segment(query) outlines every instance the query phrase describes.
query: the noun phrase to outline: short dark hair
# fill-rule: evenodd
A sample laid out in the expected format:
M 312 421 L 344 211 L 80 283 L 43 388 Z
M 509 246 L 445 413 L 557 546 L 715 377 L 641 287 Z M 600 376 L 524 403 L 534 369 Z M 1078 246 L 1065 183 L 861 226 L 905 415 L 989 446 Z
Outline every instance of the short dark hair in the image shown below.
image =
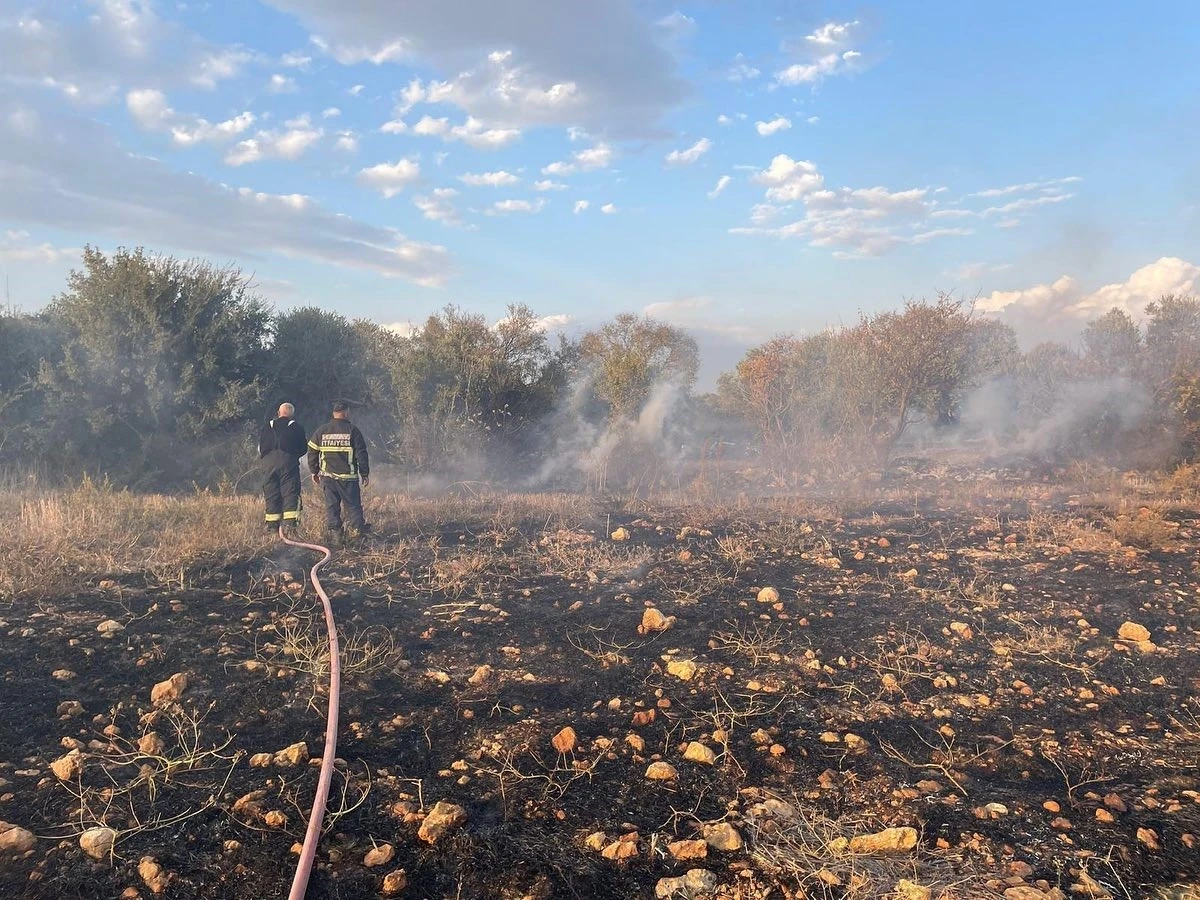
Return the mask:
M 335 412 L 347 412 L 349 408 L 349 404 L 341 400 L 333 402 L 332 411 Z

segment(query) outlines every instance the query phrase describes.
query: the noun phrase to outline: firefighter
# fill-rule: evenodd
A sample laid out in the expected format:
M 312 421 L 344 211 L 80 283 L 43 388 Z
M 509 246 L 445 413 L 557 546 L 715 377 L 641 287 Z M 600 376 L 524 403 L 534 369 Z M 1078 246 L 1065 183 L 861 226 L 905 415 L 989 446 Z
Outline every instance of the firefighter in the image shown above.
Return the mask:
M 303 426 L 294 419 L 294 405 L 286 402 L 279 406 L 277 416 L 263 427 L 259 439 L 259 452 L 264 471 L 263 488 L 267 531 L 274 533 L 282 526 L 289 536 L 294 536 L 299 522 L 301 506 L 301 487 L 299 461 L 307 450 L 307 440 Z
M 348 535 L 353 538 L 365 533 L 369 528 L 365 521 L 360 489 L 367 486 L 369 478 L 369 457 L 365 440 L 360 430 L 351 423 L 347 413 L 348 405 L 342 401 L 336 401 L 332 408 L 332 419 L 317 429 L 308 442 L 307 461 L 314 483 L 320 486 L 324 498 L 326 525 L 331 545 L 340 545 L 342 541 L 342 507 L 344 503 Z

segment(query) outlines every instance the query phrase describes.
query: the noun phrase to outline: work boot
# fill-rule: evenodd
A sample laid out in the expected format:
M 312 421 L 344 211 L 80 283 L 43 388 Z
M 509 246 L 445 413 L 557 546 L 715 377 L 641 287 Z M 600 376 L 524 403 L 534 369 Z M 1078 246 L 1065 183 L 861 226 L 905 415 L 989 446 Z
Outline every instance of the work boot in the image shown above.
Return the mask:
M 297 540 L 299 537 L 298 523 L 294 521 L 287 521 L 283 523 L 283 535 L 290 540 Z
M 322 536 L 322 540 L 325 545 L 332 550 L 340 548 L 344 545 L 344 540 L 342 530 L 326 530 Z
M 275 536 L 278 534 L 280 523 L 276 521 L 277 522 L 268 521 L 266 524 L 266 530 L 268 534 Z

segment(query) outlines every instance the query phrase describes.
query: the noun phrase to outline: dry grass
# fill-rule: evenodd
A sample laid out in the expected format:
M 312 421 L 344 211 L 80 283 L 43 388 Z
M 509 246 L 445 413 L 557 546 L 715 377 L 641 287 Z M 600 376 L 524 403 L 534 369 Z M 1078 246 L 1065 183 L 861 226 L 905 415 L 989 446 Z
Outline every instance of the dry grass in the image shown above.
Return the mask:
M 15 526 L 0 531 L 0 598 L 12 599 L 22 595 L 45 596 L 79 583 L 80 579 L 136 573 L 160 582 L 186 586 L 191 579 L 261 553 L 269 539 L 262 526 L 261 501 L 253 497 L 220 495 L 204 492 L 182 496 L 138 495 L 86 480 L 72 490 L 37 490 L 34 484 L 0 494 L 0 515 Z
M 1109 519 L 1109 527 L 1114 537 L 1120 544 L 1141 549 L 1152 550 L 1166 549 L 1172 542 L 1176 526 L 1167 520 L 1160 509 L 1148 506 L 1132 509 L 1126 505 L 1115 517 Z

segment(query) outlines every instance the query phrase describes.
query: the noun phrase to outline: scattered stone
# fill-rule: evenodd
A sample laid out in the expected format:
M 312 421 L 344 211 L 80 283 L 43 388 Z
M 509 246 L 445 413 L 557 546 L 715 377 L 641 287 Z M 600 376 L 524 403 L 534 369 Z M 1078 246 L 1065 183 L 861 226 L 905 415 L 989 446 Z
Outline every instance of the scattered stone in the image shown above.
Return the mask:
M 461 806 L 445 801 L 438 801 L 430 811 L 418 830 L 418 837 L 427 843 L 434 844 L 447 833 L 463 825 L 467 820 L 466 810 Z
M 660 900 L 676 900 L 681 897 L 687 900 L 712 893 L 717 888 L 717 877 L 712 873 L 703 869 L 691 869 L 683 876 L 662 878 L 657 882 L 654 896 Z
M 697 666 L 695 662 L 691 660 L 672 660 L 667 663 L 667 673 L 684 681 L 690 681 L 695 675 L 697 670 Z
M 684 756 L 686 760 L 709 766 L 714 765 L 716 760 L 714 751 L 710 748 L 699 742 L 694 741 L 689 743 L 685 751 Z
M 973 631 L 968 623 L 960 622 L 952 622 L 950 625 L 950 630 L 964 640 L 971 640 L 973 637 Z
M 111 638 L 124 630 L 124 625 L 111 618 L 102 622 L 98 625 L 96 630 L 100 633 L 103 638 Z
M 69 700 L 59 704 L 56 709 L 56 715 L 61 718 L 74 718 L 84 714 L 84 708 L 80 702 L 76 700 Z
M 727 852 L 732 852 L 742 849 L 744 842 L 739 832 L 730 824 L 726 822 L 703 826 L 703 833 L 704 839 L 710 847 L 716 850 Z
M 601 830 L 590 834 L 584 839 L 584 846 L 588 849 L 599 852 L 603 850 L 610 840 L 607 834 Z
M 166 890 L 169 884 L 169 876 L 159 863 L 151 856 L 143 856 L 140 861 L 138 867 L 138 872 L 143 882 L 153 894 L 161 894 Z
M 634 734 L 630 734 L 626 736 L 625 741 L 634 751 L 639 753 L 645 750 L 645 741 L 640 735 Z
M 393 859 L 395 854 L 395 849 L 393 845 L 389 843 L 385 843 L 374 847 L 366 853 L 363 859 L 363 864 L 365 867 L 372 868 L 385 865 Z
M 638 631 L 641 634 L 664 632 L 672 628 L 677 620 L 674 616 L 666 617 L 657 609 L 652 607 L 645 610 Z
M 577 735 L 572 727 L 566 726 L 553 736 L 551 741 L 552 745 L 557 752 L 564 755 L 572 753 L 577 745 Z
M 757 601 L 760 603 L 775 603 L 779 602 L 780 598 L 779 592 L 776 588 L 768 586 L 759 590 L 757 594 Z
M 623 839 L 614 842 L 605 847 L 602 851 L 602 856 L 607 859 L 618 861 L 628 859 L 638 855 L 638 849 L 636 841 L 627 841 Z
M 931 900 L 932 893 L 930 888 L 915 883 L 907 879 L 902 879 L 898 881 L 895 890 L 895 894 L 898 900 Z
M 392 895 L 400 893 L 406 889 L 408 884 L 406 870 L 402 869 L 398 869 L 391 872 L 384 876 L 382 887 L 382 892 L 386 895 Z
M 62 681 L 64 682 L 72 680 L 76 677 L 76 673 L 69 669 L 56 669 L 52 673 L 52 677 L 56 680 Z
M 164 744 L 160 736 L 153 730 L 142 735 L 138 741 L 138 749 L 141 754 L 148 756 L 158 756 L 162 754 L 164 749 Z
M 259 818 L 261 814 L 261 802 L 266 796 L 266 790 L 254 790 L 240 797 L 233 805 L 232 812 L 245 818 Z
M 493 670 L 490 665 L 484 664 L 477 667 L 472 675 L 468 679 L 468 683 L 475 685 L 483 684 L 490 680 L 493 674 Z
M 1139 843 L 1152 851 L 1157 851 L 1161 849 L 1157 832 L 1150 828 L 1139 827 L 1136 832 L 1136 837 Z
M 1036 888 L 1026 885 L 1022 885 L 1007 888 L 1004 892 L 1003 897 L 1007 900 L 1047 900 L 1046 894 Z
M 1127 621 L 1120 626 L 1118 633 L 1118 637 L 1122 640 L 1138 643 L 1150 640 L 1151 634 L 1148 629 L 1141 625 L 1131 621 Z
M 254 754 L 249 759 L 249 765 L 253 768 L 265 768 L 270 767 L 274 758 L 273 754 L 267 752 Z
M 51 763 L 50 767 L 55 776 L 62 781 L 74 781 L 81 775 L 83 767 L 83 758 L 79 750 L 71 750 L 70 752 Z
M 160 703 L 170 703 L 178 701 L 187 688 L 189 683 L 187 673 L 175 673 L 170 678 L 155 685 L 151 693 L 151 703 L 156 705 Z
M 678 861 L 683 861 L 707 858 L 708 843 L 704 840 L 695 839 L 691 840 L 680 840 L 669 843 L 667 849 L 671 856 Z
M 309 753 L 306 742 L 297 742 L 274 754 L 273 759 L 274 764 L 281 767 L 293 767 L 301 765 L 308 761 Z
M 264 823 L 270 827 L 276 828 L 283 827 L 288 821 L 286 814 L 278 810 L 272 810 L 267 813 L 264 818 Z
M 873 834 L 855 836 L 850 840 L 849 848 L 852 853 L 872 854 L 877 853 L 891 853 L 912 851 L 916 846 L 918 841 L 918 832 L 912 827 L 892 827 Z
M 116 830 L 108 827 L 94 827 L 84 831 L 79 838 L 80 847 L 92 858 L 101 859 L 109 855 L 112 851 L 117 835 Z
M 23 854 L 32 850 L 37 842 L 34 834 L 26 829 L 11 823 L 0 821 L 0 852 L 14 854 Z
M 625 527 L 619 527 L 613 531 L 610 536 L 613 541 L 622 542 L 630 539 L 630 533 Z
M 650 764 L 647 769 L 645 775 L 648 780 L 659 781 L 674 781 L 678 776 L 677 770 L 673 766 L 666 762 L 658 761 Z

